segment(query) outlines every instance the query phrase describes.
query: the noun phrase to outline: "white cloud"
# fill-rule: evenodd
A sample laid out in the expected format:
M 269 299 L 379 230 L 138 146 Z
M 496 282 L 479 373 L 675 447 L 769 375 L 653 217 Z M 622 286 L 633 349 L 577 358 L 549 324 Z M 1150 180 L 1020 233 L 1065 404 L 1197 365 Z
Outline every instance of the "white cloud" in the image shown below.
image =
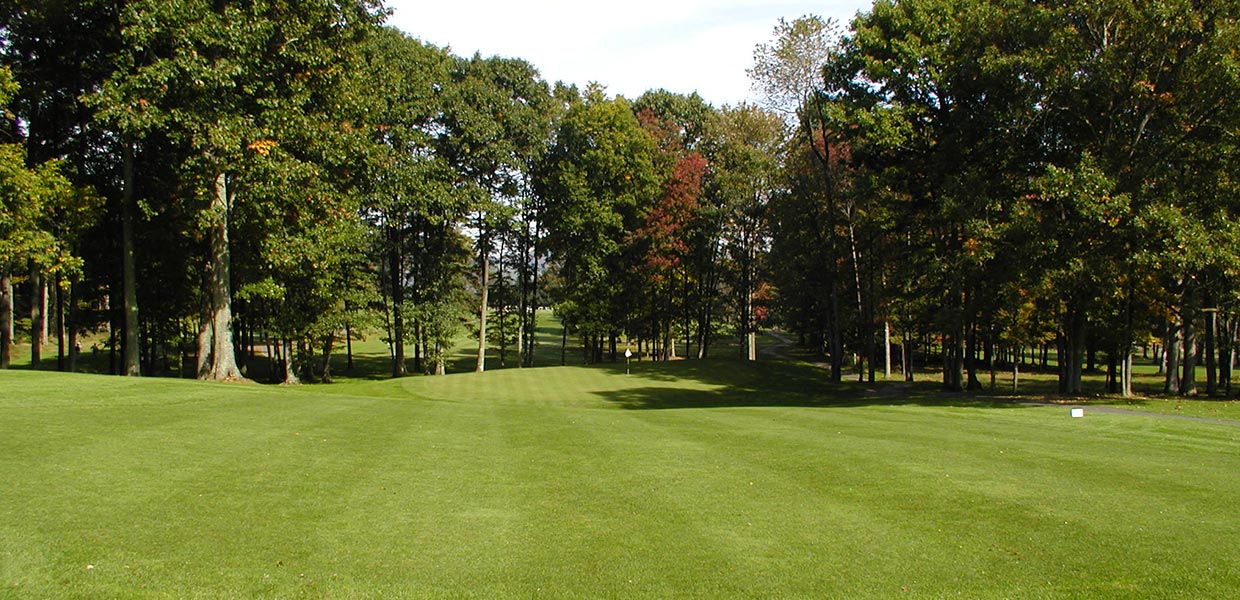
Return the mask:
M 592 80 L 604 84 L 611 92 L 634 98 L 649 89 L 663 88 L 680 93 L 698 92 L 714 105 L 734 104 L 751 97 L 745 69 L 751 66 L 754 46 L 769 40 L 779 17 L 791 19 L 810 13 L 847 22 L 858 10 L 869 8 L 868 0 L 828 0 L 817 2 L 742 0 L 631 0 L 625 3 L 558 0 L 507 2 L 496 0 L 388 0 L 395 12 L 389 23 L 429 43 L 449 47 L 458 55 L 499 55 L 529 60 L 548 81 L 565 81 L 583 86 Z

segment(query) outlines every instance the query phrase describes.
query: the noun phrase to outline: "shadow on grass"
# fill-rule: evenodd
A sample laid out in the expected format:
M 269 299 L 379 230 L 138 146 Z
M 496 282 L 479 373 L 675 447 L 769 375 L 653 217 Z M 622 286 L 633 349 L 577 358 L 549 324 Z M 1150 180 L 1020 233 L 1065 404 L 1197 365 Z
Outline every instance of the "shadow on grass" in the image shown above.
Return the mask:
M 1019 408 L 1029 406 L 996 397 L 940 391 L 937 383 L 929 381 L 910 383 L 892 381 L 873 383 L 844 382 L 832 383 L 822 369 L 811 364 L 786 361 L 764 361 L 750 362 L 722 359 L 711 359 L 657 363 L 633 363 L 629 377 L 634 378 L 634 386 L 594 393 L 622 408 L 643 410 L 736 407 L 784 407 L 941 406 L 980 408 Z M 641 385 L 642 380 L 657 383 L 693 382 L 694 386 Z M 622 373 L 626 367 L 622 364 L 599 367 Z M 707 389 L 695 389 L 696 386 L 714 386 Z

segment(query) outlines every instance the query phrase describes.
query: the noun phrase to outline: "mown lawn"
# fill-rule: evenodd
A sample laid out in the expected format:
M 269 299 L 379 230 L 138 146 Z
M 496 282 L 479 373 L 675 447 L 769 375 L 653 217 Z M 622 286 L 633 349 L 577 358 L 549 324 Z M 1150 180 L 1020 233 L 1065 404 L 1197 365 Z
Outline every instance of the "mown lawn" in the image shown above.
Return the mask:
M 930 387 L 825 385 L 814 367 L 772 362 L 684 361 L 623 367 L 558 367 L 290 388 L 15 371 L 0 374 L 0 597 L 27 598 L 390 598 L 619 597 L 940 598 L 1193 598 L 1234 596 L 1240 584 L 1240 426 L 1090 411 L 1085 419 L 1069 419 L 1067 407 L 1030 407 L 933 392 Z

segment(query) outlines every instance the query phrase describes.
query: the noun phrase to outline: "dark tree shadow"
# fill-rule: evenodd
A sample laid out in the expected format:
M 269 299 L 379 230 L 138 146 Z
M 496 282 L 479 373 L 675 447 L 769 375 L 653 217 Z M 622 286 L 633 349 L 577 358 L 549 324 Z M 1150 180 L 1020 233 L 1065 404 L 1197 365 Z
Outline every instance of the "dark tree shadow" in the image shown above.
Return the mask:
M 1017 408 L 1029 405 L 997 397 L 941 391 L 937 383 L 929 381 L 911 383 L 899 382 L 859 383 L 855 381 L 832 383 L 824 370 L 812 364 L 787 361 L 764 361 L 750 362 L 721 359 L 652 363 L 634 363 L 628 376 L 634 378 L 634 386 L 620 390 L 595 392 L 600 397 L 625 409 L 642 410 L 736 407 L 815 407 L 902 406 L 906 405 L 987 408 Z M 642 381 L 662 383 L 690 381 L 716 387 L 707 390 L 655 385 L 641 385 Z M 621 364 L 602 367 L 623 373 L 625 366 Z

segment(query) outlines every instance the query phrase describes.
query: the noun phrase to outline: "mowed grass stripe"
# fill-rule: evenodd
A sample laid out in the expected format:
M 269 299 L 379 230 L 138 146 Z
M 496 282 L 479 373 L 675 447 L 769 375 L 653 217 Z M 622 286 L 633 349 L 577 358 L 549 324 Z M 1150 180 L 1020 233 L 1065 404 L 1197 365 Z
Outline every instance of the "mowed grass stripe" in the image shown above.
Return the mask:
M 925 578 L 928 582 L 983 582 L 1001 572 L 1003 585 L 1020 582 L 1014 574 L 1028 573 L 1027 585 L 1068 593 L 1078 589 L 1141 588 L 1150 579 L 1172 580 L 1209 562 L 1208 555 L 1236 549 L 1237 524 L 1224 503 L 1235 499 L 1234 482 L 1226 469 L 1237 466 L 1236 437 L 1210 454 L 1159 451 L 1151 439 L 1167 434 L 1142 435 L 1150 420 L 1123 421 L 1109 418 L 1071 421 L 1059 409 L 1026 409 L 996 413 L 966 409 L 944 410 L 878 407 L 850 410 L 849 415 L 899 414 L 892 424 L 876 419 L 865 423 L 863 443 L 844 445 L 854 451 L 842 458 L 875 476 L 861 496 L 866 511 L 886 515 L 890 522 L 903 524 L 909 537 L 936 540 L 944 552 L 919 552 L 920 557 L 942 556 L 911 568 L 936 566 L 944 572 Z M 973 562 L 985 567 L 992 550 L 1002 550 L 1033 569 L 979 568 L 974 578 L 960 575 Z M 1177 588 L 1184 597 L 1223 592 L 1219 579 L 1201 578 L 1193 586 Z M 841 421 L 832 410 L 810 412 L 804 417 Z M 1193 438 L 1202 429 L 1181 427 L 1180 437 Z M 994 594 L 997 581 L 978 591 Z M 1223 570 L 1234 570 L 1235 562 L 1229 560 Z M 920 428 L 902 421 L 914 417 Z M 1158 468 L 1172 463 L 1185 469 Z M 1218 469 L 1220 456 L 1229 467 Z M 1118 436 L 1124 430 L 1136 435 Z
M 228 400 L 192 407 L 144 407 L 140 413 L 117 413 L 133 420 L 126 429 L 123 419 L 90 425 L 107 429 L 112 434 L 91 444 L 65 444 L 66 452 L 46 457 L 45 464 L 64 470 L 63 477 L 45 480 L 53 490 L 30 500 L 35 514 L 81 545 L 61 558 L 70 569 L 91 563 L 96 580 L 106 585 L 105 571 L 123 576 L 122 569 L 149 575 L 149 579 L 186 590 L 205 576 L 214 577 L 228 589 L 248 594 L 258 589 L 251 585 L 229 586 L 229 578 L 238 576 L 258 584 L 266 575 L 257 571 L 289 563 L 301 550 L 300 540 L 312 535 L 322 515 L 334 513 L 337 489 L 350 489 L 356 482 L 355 475 L 381 460 L 367 461 L 366 453 L 386 453 L 379 428 L 367 428 L 367 438 L 356 437 L 334 425 L 356 423 L 356 415 L 371 415 L 369 423 L 402 422 L 377 417 L 371 407 L 337 401 L 309 403 L 294 395 L 273 398 Z M 332 442 L 348 441 L 345 450 L 336 452 Z M 75 516 L 70 522 L 56 522 L 66 514 Z M 255 573 L 237 572 L 239 566 L 249 567 Z M 174 413 L 176 418 L 158 418 L 163 413 Z M 214 387 L 227 396 L 227 388 Z M 368 438 L 370 443 L 351 443 Z
M 1069 591 L 1086 585 L 1130 584 L 1161 572 L 1171 578 L 1186 565 L 1178 559 L 1179 548 L 1235 530 L 1234 520 L 1219 505 L 1203 519 L 1199 512 L 1172 511 L 1206 485 L 1189 474 L 1150 476 L 1136 458 L 1135 464 L 1079 456 L 1066 460 L 1047 455 L 995 472 L 993 464 L 1000 454 L 1023 454 L 1022 432 L 1034 431 L 1028 421 L 1015 431 L 1004 431 L 980 416 L 949 424 L 957 431 L 977 425 L 973 434 L 944 445 L 938 436 L 904 436 L 902 424 L 890 437 L 882 436 L 883 420 L 850 418 L 873 412 L 892 413 L 893 408 L 812 411 L 788 418 L 777 437 L 792 442 L 787 448 L 764 452 L 763 470 L 776 482 L 801 481 L 810 489 L 795 497 L 812 497 L 815 484 L 828 489 L 826 506 L 846 504 L 849 497 L 858 501 L 851 518 L 864 533 L 898 528 L 897 540 L 877 538 L 865 554 L 878 557 L 908 541 L 907 555 L 926 559 L 904 566 L 905 577 L 947 593 L 970 581 L 986 582 L 986 573 L 1005 573 L 1004 586 L 1019 583 L 1009 566 L 1027 565 L 1025 585 Z M 847 437 L 850 426 L 859 424 L 866 433 L 863 443 L 823 444 L 816 442 Z M 1143 528 L 1141 519 L 1187 518 L 1186 526 Z M 831 427 L 805 426 L 803 439 L 796 439 L 788 431 L 815 418 L 828 420 Z M 1022 415 L 1057 423 L 1059 417 L 1049 409 L 1035 409 Z M 743 409 L 766 418 L 791 416 L 790 410 Z M 1121 570 L 1109 563 L 1129 548 L 1149 554 L 1126 558 Z M 917 418 L 928 429 L 934 429 L 937 410 Z M 830 540 L 829 521 L 816 528 L 797 528 L 793 531 L 820 531 Z M 1225 474 L 1216 471 L 1213 483 L 1226 490 Z M 976 577 L 961 577 L 961 571 L 976 563 Z M 798 451 L 806 448 L 819 450 L 827 461 Z M 1076 432 L 1060 446 L 1066 448 L 1087 432 Z M 864 570 L 897 562 L 867 561 Z M 742 429 L 760 437 L 763 426 L 748 426 Z M 1148 535 L 1161 530 L 1175 534 L 1163 539 Z M 1107 488 L 1113 480 L 1115 489 L 1099 494 L 1094 488 Z M 923 577 L 908 576 L 929 567 Z M 994 592 L 994 581 L 982 588 Z M 767 447 L 756 439 L 750 446 Z M 954 543 L 942 544 L 945 535 Z M 1091 453 L 1088 447 L 1076 451 Z
M 760 369 L 696 366 L 678 379 L 673 368 L 626 376 L 618 369 L 544 369 L 292 389 L 157 382 L 148 398 L 136 393 L 146 382 L 100 382 L 126 399 L 112 407 L 106 393 L 40 404 L 38 378 L 0 380 L 0 449 L 0 474 L 8 482 L 0 509 L 0 596 L 31 597 L 743 597 L 1223 597 L 1236 587 L 1239 532 L 1231 509 L 1240 498 L 1233 472 L 1240 466 L 1240 428 L 1121 415 L 1069 419 L 1064 408 L 985 408 L 967 399 L 857 397 L 846 388 L 820 387 L 798 394 L 785 377 L 762 397 Z M 67 388 L 62 376 L 45 375 L 57 390 Z M 799 376 L 778 365 L 773 374 Z

